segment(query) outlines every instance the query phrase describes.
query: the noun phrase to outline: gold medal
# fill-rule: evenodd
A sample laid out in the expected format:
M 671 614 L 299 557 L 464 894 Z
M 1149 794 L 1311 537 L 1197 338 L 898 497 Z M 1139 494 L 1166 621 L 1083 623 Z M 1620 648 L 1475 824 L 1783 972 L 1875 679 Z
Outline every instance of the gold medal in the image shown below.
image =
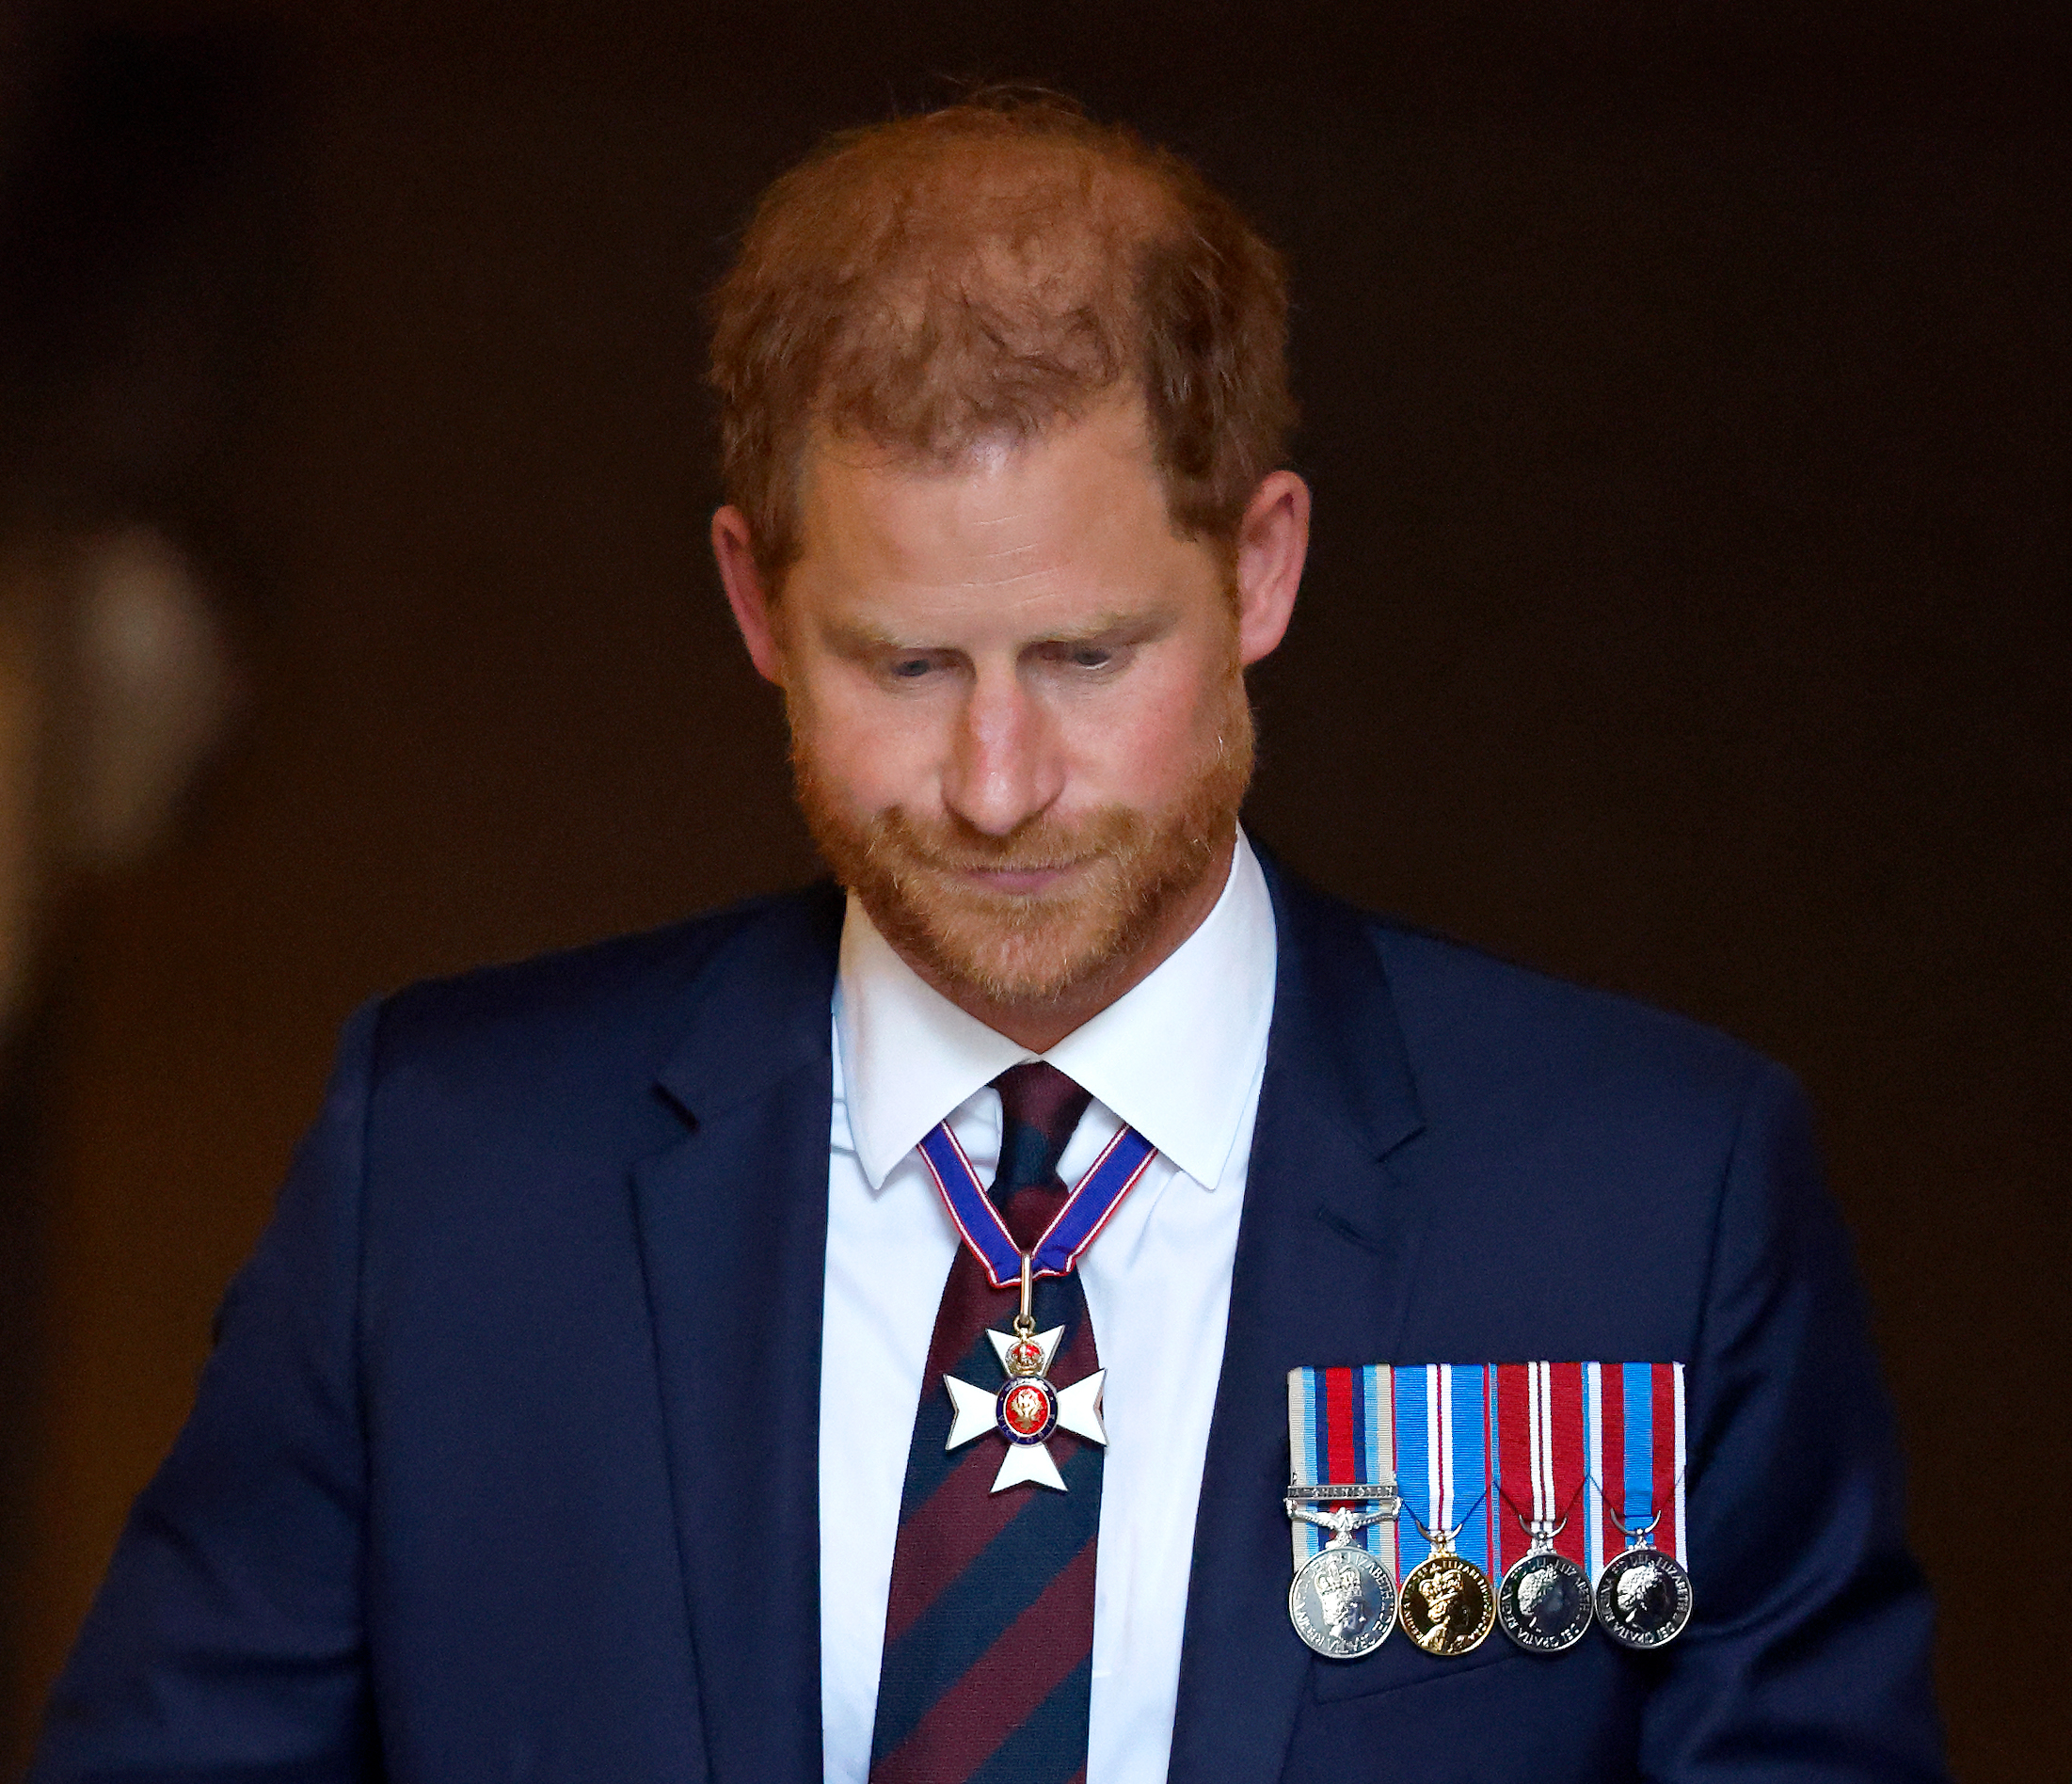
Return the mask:
M 1433 1552 L 1403 1579 L 1396 1615 L 1407 1636 L 1423 1650 L 1444 1659 L 1471 1652 L 1487 1637 L 1495 1622 L 1495 1596 L 1482 1569 L 1454 1552 L 1456 1529 L 1427 1532 Z

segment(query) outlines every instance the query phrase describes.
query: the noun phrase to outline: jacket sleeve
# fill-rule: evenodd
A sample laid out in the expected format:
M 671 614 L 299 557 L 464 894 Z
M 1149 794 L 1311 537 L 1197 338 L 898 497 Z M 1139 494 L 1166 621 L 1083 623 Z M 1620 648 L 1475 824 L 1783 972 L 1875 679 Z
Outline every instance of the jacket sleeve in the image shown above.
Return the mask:
M 268 1229 L 226 1297 L 193 1411 L 161 1469 L 135 1504 L 108 1572 L 50 1703 L 31 1784 L 78 1780 L 347 1780 L 375 1775 L 359 1590 L 366 1469 L 356 1358 L 359 1203 L 376 1008 L 369 1005 L 348 1024 L 322 1116 L 299 1149 Z
M 1805 1100 L 1788 1073 L 1765 1064 L 1748 1092 L 1720 1193 L 1712 1261 L 1690 1371 L 1687 1505 L 1696 1602 L 1693 1625 L 1669 1651 L 1645 1717 L 1641 1756 L 1644 1776 L 1689 1784 L 1844 1784 L 1944 1779 L 1940 1735 L 1929 1678 L 1931 1611 L 1926 1586 L 1904 1542 L 1901 1460 L 1840 1213 L 1825 1191 Z

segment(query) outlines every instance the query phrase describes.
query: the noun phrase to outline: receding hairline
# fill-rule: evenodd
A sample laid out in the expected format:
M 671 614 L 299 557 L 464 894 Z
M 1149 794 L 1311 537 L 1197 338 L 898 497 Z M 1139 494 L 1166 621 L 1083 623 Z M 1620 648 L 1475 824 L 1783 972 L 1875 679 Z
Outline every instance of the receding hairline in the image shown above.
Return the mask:
M 1257 478 L 1278 462 L 1295 409 L 1286 390 L 1284 276 L 1276 254 L 1195 167 L 1123 126 L 1098 123 L 1062 100 L 1025 105 L 1012 99 L 875 124 L 833 137 L 765 191 L 728 276 L 714 295 L 713 385 L 720 394 L 728 492 L 748 517 L 758 561 L 776 583 L 795 547 L 795 501 L 816 436 L 909 464 L 951 469 L 989 444 L 1042 435 L 1127 391 L 1141 400 L 1176 527 L 1187 536 L 1231 532 Z
M 1186 165 L 1124 129 L 1095 125 L 1076 113 L 1051 113 L 1044 128 L 1022 133 L 986 126 L 1008 113 L 933 114 L 840 134 L 773 183 L 771 193 L 811 180 L 846 206 L 871 191 L 901 194 L 906 201 L 880 211 L 898 227 L 927 214 L 919 200 L 950 199 L 960 219 L 970 216 L 975 200 L 1008 201 L 1018 198 L 1030 207 L 1076 184 L 1075 211 L 1083 215 L 1091 210 L 1120 225 L 1133 216 L 1141 227 L 1184 226 L 1184 211 L 1171 188 L 1171 174 Z

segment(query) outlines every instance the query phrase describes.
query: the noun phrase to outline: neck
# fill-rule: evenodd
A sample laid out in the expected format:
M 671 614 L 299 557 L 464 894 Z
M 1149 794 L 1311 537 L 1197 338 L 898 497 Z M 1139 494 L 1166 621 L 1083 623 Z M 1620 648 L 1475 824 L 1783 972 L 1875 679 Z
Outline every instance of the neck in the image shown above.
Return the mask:
M 1215 907 L 1229 878 L 1235 844 L 1235 826 L 1196 884 L 1165 912 L 1142 945 L 1056 998 L 1028 1002 L 999 1002 L 965 984 L 946 980 L 922 961 L 901 955 L 926 982 L 966 1013 L 1033 1053 L 1045 1053 L 1135 987 L 1184 944 Z

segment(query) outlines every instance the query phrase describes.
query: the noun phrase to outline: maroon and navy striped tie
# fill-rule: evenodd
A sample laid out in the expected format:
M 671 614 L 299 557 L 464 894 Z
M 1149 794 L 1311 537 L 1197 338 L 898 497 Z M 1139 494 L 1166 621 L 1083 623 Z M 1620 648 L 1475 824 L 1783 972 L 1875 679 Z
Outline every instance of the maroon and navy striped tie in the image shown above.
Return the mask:
M 1086 1771 L 1102 1449 L 1060 1430 L 1048 1440 L 1067 1491 L 1026 1484 L 991 1493 L 1002 1444 L 988 1438 L 947 1453 L 952 1410 L 944 1375 L 989 1387 L 1005 1378 L 986 1329 L 1007 1330 L 1019 1307 L 1019 1286 L 996 1291 L 970 1248 L 960 1245 L 946 1285 L 929 1355 L 902 1492 L 872 1747 L 870 1784 L 1066 1784 Z M 1028 1251 L 1067 1199 L 1056 1164 L 1091 1098 L 1054 1066 L 1032 1060 L 994 1079 L 1003 1103 L 1002 1157 L 990 1194 L 1018 1246 Z M 1100 1367 L 1076 1272 L 1036 1282 L 1033 1311 L 1037 1330 L 1064 1327 L 1050 1375 L 1066 1386 Z

